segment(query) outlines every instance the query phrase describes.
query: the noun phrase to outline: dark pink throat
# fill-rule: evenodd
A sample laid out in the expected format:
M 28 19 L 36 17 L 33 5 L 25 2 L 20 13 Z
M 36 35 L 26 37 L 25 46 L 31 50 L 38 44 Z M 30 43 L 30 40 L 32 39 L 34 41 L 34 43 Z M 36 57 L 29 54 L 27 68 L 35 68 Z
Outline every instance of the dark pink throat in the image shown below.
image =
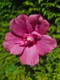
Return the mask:
M 29 46 L 36 45 L 39 40 L 41 40 L 41 35 L 38 33 L 34 31 L 35 32 L 33 32 L 30 34 L 25 34 L 19 42 L 16 42 L 16 44 L 20 44 L 20 46 Z
M 34 31 L 35 32 L 33 32 L 30 34 L 25 34 L 23 38 L 24 44 L 25 45 L 29 45 L 27 46 L 32 45 L 38 44 L 37 43 L 37 41 L 41 39 L 41 35 L 38 33 Z

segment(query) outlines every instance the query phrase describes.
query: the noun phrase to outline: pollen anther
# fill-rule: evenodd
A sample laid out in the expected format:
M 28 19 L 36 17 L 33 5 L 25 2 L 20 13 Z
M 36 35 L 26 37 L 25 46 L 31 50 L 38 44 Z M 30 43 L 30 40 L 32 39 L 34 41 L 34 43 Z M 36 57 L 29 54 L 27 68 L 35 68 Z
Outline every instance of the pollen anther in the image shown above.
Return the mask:
M 31 41 L 31 38 L 29 37 L 27 37 L 27 41 Z

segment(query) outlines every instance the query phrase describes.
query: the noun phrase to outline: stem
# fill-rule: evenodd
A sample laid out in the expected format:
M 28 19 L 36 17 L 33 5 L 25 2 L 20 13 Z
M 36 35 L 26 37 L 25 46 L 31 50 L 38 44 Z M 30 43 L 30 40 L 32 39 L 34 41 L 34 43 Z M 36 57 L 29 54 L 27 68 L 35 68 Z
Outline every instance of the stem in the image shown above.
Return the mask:
M 28 80 L 28 78 L 29 66 L 27 65 L 25 65 L 25 69 L 26 75 L 25 76 L 26 80 Z

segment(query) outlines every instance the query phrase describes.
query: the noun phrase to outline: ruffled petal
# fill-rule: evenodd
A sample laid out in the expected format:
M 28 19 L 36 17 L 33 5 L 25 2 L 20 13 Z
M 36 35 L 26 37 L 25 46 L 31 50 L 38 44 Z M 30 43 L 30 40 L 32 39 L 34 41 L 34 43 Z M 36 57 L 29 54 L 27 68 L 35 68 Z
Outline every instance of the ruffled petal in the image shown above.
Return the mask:
M 41 15 L 37 14 L 34 14 L 29 16 L 29 20 L 34 30 L 40 33 L 41 34 L 46 34 L 46 32 L 47 32 L 49 28 L 49 24 L 47 20 L 46 22 L 45 18 L 44 20 Z
M 20 46 L 19 44 L 15 44 L 10 50 L 10 53 L 16 55 L 21 55 L 23 53 L 24 47 Z
M 19 58 L 23 64 L 29 65 L 33 66 L 38 63 L 39 59 L 38 52 L 37 54 L 36 46 L 32 46 L 30 47 L 26 47 L 23 53 Z
M 25 22 L 21 19 L 17 18 L 15 18 L 11 20 L 10 23 L 10 27 L 9 27 L 11 31 L 12 32 L 16 35 L 21 36 L 23 36 L 27 31 Z
M 52 49 L 56 48 L 57 44 L 56 40 L 51 38 L 51 37 L 47 35 L 43 35 L 41 38 L 41 40 L 37 42 L 36 46 L 38 51 L 40 52 L 38 53 L 42 56 L 44 56 L 44 54 L 46 54 L 50 52 L 51 52 Z
M 20 21 L 20 19 L 24 21 L 25 23 L 27 19 L 28 21 L 28 16 L 24 14 L 22 14 L 17 17 Z
M 22 46 L 21 39 L 15 36 L 11 33 L 10 32 L 6 34 L 5 41 L 3 43 L 3 47 L 8 51 L 12 53 L 10 54 L 14 54 L 19 55 L 23 52 L 24 47 L 21 48 L 20 43 Z
M 29 16 L 29 20 L 33 28 L 34 30 L 35 28 L 35 27 L 38 22 L 38 20 L 40 16 L 39 14 L 33 14 Z
M 7 41 L 16 40 L 16 41 L 21 39 L 10 32 L 8 32 L 5 37 L 6 42 Z
M 48 30 L 49 29 L 49 25 L 48 21 L 44 20 L 40 21 L 42 20 L 40 19 L 39 18 L 40 24 L 36 24 L 35 31 L 36 31 L 41 34 L 43 35 L 44 33 L 45 35 Z
M 3 47 L 4 47 L 6 51 L 10 52 L 10 50 L 14 45 L 14 41 L 4 41 L 3 43 Z
M 30 34 L 33 30 L 32 26 L 28 20 L 27 19 L 26 23 L 27 30 Z

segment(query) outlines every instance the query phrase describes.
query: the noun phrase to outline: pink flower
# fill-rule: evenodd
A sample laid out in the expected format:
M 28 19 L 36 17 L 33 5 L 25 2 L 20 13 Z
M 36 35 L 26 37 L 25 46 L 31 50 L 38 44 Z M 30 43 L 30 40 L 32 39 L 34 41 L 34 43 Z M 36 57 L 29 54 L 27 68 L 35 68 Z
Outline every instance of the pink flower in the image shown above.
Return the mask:
M 33 66 L 39 62 L 39 55 L 43 56 L 48 53 L 51 52 L 52 49 L 56 48 L 57 44 L 55 39 L 52 39 L 49 35 L 45 35 L 45 34 L 48 30 L 49 26 L 49 24 L 46 20 L 41 17 L 41 15 L 37 14 L 30 15 L 29 17 L 25 15 L 21 14 L 23 15 L 19 15 L 18 17 L 11 20 L 9 28 L 11 32 L 8 32 L 6 35 L 5 40 L 3 44 L 3 47 L 12 54 L 16 55 L 20 55 L 19 56 L 20 61 L 24 64 Z

